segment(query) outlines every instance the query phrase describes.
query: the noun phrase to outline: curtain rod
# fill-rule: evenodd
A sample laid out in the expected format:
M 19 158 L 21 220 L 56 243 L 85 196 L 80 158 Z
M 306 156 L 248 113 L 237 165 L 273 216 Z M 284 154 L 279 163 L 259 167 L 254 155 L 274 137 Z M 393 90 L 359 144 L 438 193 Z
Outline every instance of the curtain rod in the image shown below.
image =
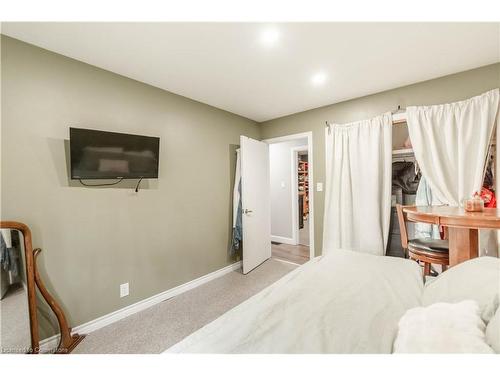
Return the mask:
M 391 111 L 392 116 L 393 114 L 393 119 L 392 124 L 395 125 L 406 123 L 406 108 L 402 108 L 399 104 L 397 109 L 393 111 Z M 329 128 L 330 123 L 327 121 L 325 121 L 325 128 Z

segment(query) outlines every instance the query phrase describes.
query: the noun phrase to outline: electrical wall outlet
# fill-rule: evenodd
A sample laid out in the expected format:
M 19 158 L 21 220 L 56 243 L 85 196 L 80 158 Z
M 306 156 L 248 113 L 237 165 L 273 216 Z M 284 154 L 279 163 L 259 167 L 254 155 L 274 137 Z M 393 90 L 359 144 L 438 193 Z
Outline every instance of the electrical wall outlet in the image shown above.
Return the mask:
M 122 298 L 129 295 L 129 283 L 125 283 L 120 285 L 120 298 Z
M 316 186 L 316 191 L 320 192 L 323 191 L 323 183 L 319 182 L 318 182 Z

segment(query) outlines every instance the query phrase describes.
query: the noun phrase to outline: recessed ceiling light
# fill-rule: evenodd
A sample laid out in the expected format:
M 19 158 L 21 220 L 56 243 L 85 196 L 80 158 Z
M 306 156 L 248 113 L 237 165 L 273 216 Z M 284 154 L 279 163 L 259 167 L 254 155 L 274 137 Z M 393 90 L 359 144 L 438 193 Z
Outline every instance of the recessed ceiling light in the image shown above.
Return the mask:
M 315 86 L 319 86 L 323 85 L 326 81 L 327 80 L 327 76 L 326 73 L 322 72 L 317 72 L 319 73 L 314 74 L 311 79 L 311 83 Z
M 273 28 L 269 28 L 261 32 L 260 39 L 261 42 L 263 46 L 270 47 L 276 45 L 276 44 L 280 38 L 280 33 L 277 29 Z

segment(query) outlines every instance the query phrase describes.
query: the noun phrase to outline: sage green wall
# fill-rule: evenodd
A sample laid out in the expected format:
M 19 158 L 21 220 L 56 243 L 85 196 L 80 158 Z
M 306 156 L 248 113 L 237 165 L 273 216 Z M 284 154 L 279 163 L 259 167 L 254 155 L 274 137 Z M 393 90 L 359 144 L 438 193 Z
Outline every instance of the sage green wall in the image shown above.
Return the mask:
M 465 99 L 477 95 L 494 88 L 500 87 L 500 63 L 435 79 L 339 103 L 291 115 L 261 123 L 261 137 L 265 139 L 309 131 L 313 131 L 314 165 L 314 184 L 325 181 L 325 121 L 343 123 L 369 118 L 385 112 L 395 110 L 399 104 L 402 108 L 412 105 L 427 105 L 451 102 Z M 315 191 L 314 197 L 315 249 L 316 255 L 320 255 L 322 247 L 323 218 L 324 210 L 324 193 Z M 399 125 L 394 127 L 393 138 L 393 147 L 400 147 L 408 135 L 406 126 Z
M 234 150 L 241 134 L 259 139 L 259 127 L 255 122 L 195 101 L 138 82 L 7 37 L 1 36 L 1 92 L 2 103 L 1 179 L 1 219 L 23 221 L 32 228 L 34 246 L 44 249 L 40 259 L 43 276 L 49 287 L 63 304 L 73 327 L 223 267 L 233 262 L 227 255 L 230 236 L 232 184 L 234 176 Z M 84 127 L 161 137 L 160 179 L 145 181 L 137 195 L 133 190 L 134 180 L 109 188 L 87 188 L 68 180 L 67 140 L 69 136 L 69 126 Z M 130 282 L 130 296 L 119 299 L 119 283 Z

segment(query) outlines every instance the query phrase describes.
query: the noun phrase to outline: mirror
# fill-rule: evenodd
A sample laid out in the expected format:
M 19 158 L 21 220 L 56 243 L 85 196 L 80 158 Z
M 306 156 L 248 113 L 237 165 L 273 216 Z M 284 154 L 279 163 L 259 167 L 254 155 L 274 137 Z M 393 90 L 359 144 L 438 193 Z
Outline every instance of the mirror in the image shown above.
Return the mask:
M 1 276 L 0 287 L 1 291 L 0 306 L 0 335 L 1 339 L 0 346 L 2 354 L 18 354 L 29 353 L 31 349 L 31 339 L 28 300 L 28 294 L 26 272 L 26 265 L 24 253 L 24 247 L 21 241 L 22 236 L 18 230 L 5 229 L 1 229 L 1 235 L 0 272 Z
M 0 348 L 2 353 L 40 353 L 39 317 L 49 317 L 49 309 L 57 322 L 60 337 L 58 345 L 54 352 L 62 354 L 71 352 L 74 348 L 84 337 L 77 334 L 71 334 L 64 312 L 60 306 L 46 288 L 37 269 L 37 258 L 41 251 L 39 248 L 33 249 L 31 231 L 25 224 L 11 221 L 1 221 L 0 226 L 1 255 L 0 259 L 1 277 L 1 287 L 2 297 L 0 303 L 0 317 L 1 321 L 0 338 Z M 37 301 L 37 289 L 39 293 L 41 301 Z

